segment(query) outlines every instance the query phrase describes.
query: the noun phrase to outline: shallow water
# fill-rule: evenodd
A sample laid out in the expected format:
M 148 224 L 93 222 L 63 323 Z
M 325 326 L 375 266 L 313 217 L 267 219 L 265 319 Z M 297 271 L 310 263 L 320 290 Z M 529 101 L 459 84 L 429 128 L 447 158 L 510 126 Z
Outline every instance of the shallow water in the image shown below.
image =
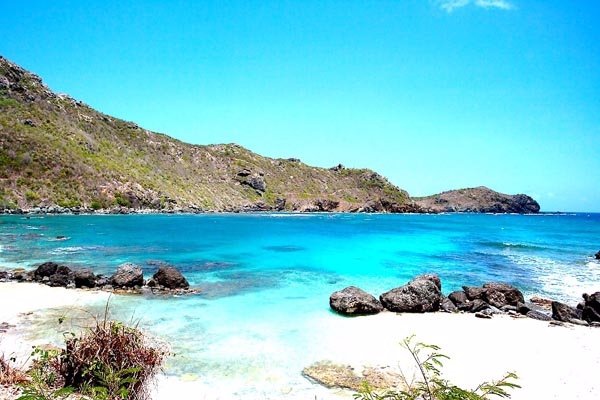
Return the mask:
M 600 288 L 600 264 L 589 256 L 600 249 L 600 214 L 540 215 L 360 215 L 338 214 L 254 214 L 250 215 L 171 215 L 0 217 L 0 265 L 33 267 L 38 263 L 50 260 L 94 268 L 96 272 L 109 274 L 122 262 L 135 262 L 143 266 L 146 276 L 150 276 L 162 261 L 181 268 L 191 284 L 202 289 L 202 295 L 176 298 L 115 297 L 113 309 L 123 319 L 140 319 L 145 327 L 172 343 L 176 354 L 166 372 L 223 388 L 229 397 L 270 397 L 264 393 L 283 393 L 287 388 L 308 385 L 299 375 L 300 369 L 327 353 L 327 340 L 322 340 L 327 321 L 338 317 L 329 311 L 328 297 L 331 292 L 349 285 L 357 285 L 377 295 L 404 283 L 416 274 L 434 271 L 441 276 L 445 294 L 464 285 L 477 285 L 494 280 L 510 282 L 529 295 L 535 294 L 572 302 L 578 301 L 582 292 Z

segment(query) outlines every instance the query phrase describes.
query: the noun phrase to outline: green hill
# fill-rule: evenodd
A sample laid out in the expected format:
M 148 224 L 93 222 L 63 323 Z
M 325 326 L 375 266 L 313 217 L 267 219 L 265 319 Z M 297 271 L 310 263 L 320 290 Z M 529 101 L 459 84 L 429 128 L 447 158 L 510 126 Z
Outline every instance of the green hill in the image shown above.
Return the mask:
M 163 134 L 148 131 L 133 123 L 108 116 L 68 96 L 55 94 L 35 75 L 0 57 L 0 209 L 17 208 L 26 209 L 57 206 L 70 208 L 107 209 L 118 207 L 161 210 L 209 211 L 293 210 L 298 211 L 384 211 L 394 212 L 419 211 L 406 192 L 389 183 L 385 178 L 368 169 L 350 169 L 340 166 L 330 169 L 311 167 L 295 159 L 273 159 L 261 156 L 235 144 L 208 145 L 204 146 L 187 144 Z

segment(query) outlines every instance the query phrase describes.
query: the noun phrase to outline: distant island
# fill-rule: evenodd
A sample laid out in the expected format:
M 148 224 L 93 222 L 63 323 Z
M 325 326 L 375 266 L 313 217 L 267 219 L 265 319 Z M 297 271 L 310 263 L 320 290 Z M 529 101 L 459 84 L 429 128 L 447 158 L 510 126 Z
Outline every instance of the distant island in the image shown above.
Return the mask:
M 407 192 L 390 183 L 386 178 L 371 170 L 347 168 L 341 165 L 330 168 L 311 167 L 294 158 L 274 159 L 261 156 L 235 144 L 199 145 L 187 144 L 163 134 L 151 132 L 133 123 L 106 115 L 68 96 L 54 93 L 35 75 L 0 56 L 0 212 L 19 212 L 23 210 L 37 212 L 127 212 L 139 210 L 159 212 L 248 212 L 252 211 L 433 213 L 456 212 L 538 213 L 540 208 L 535 200 L 525 194 L 505 195 L 484 187 L 451 191 L 427 197 L 411 198 Z

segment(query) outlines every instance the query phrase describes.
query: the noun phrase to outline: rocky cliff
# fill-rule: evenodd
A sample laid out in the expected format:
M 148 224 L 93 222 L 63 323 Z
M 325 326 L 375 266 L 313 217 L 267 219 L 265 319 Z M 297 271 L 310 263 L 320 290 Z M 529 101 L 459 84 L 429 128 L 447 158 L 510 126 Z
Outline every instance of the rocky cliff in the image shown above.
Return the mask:
M 119 207 L 138 209 L 200 211 L 243 211 L 266 210 L 313 211 L 379 211 L 394 212 L 419 211 L 406 192 L 393 185 L 380 175 L 368 169 L 351 169 L 338 166 L 330 169 L 311 167 L 296 159 L 274 159 L 260 156 L 236 144 L 190 145 L 165 135 L 149 131 L 133 123 L 106 115 L 69 96 L 53 93 L 38 77 L 0 56 L 0 209 L 15 208 L 55 207 L 102 209 Z
M 511 195 L 503 194 L 482 186 L 481 187 L 453 190 L 430 196 L 413 198 L 416 204 L 422 208 L 425 212 L 468 212 L 491 213 L 538 213 L 540 209 L 539 205 L 534 199 L 529 196 L 522 194 Z

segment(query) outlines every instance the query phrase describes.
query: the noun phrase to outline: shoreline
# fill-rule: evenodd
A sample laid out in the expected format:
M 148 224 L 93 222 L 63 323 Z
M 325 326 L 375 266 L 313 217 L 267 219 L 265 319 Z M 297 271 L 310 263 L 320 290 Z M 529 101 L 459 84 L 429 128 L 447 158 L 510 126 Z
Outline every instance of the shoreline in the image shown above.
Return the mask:
M 591 400 L 600 396 L 600 386 L 594 373 L 600 366 L 600 329 L 580 326 L 549 326 L 547 322 L 498 315 L 488 321 L 476 318 L 471 314 L 428 313 L 424 314 L 400 314 L 385 312 L 371 316 L 348 318 L 325 312 L 312 320 L 306 328 L 318 341 L 311 342 L 309 351 L 316 356 L 314 362 L 329 360 L 335 363 L 351 365 L 356 369 L 366 366 L 398 368 L 398 364 L 410 365 L 399 343 L 403 338 L 415 334 L 418 341 L 441 346 L 441 352 L 450 357 L 443 369 L 444 376 L 460 386 L 473 387 L 482 381 L 498 379 L 506 372 L 515 371 L 520 378 L 517 383 L 523 387 L 512 392 L 514 400 L 523 400 L 535 398 Z M 169 375 L 167 370 L 166 374 L 158 376 L 153 393 L 153 400 L 163 400 L 203 393 L 205 399 L 230 398 L 258 399 L 269 398 L 303 399 L 316 396 L 320 399 L 351 399 L 351 391 L 330 389 L 311 383 L 299 375 L 291 381 L 279 371 L 267 371 L 250 381 L 242 376 L 219 382 L 208 382 L 199 377 Z M 12 304 L 0 310 L 0 321 L 18 325 L 0 336 L 0 352 L 6 355 L 31 351 L 32 340 L 26 335 L 33 325 L 31 321 L 54 309 L 83 308 L 106 300 L 107 293 L 54 288 L 32 283 L 0 283 L 0 304 Z M 239 388 L 230 387 L 233 381 Z

